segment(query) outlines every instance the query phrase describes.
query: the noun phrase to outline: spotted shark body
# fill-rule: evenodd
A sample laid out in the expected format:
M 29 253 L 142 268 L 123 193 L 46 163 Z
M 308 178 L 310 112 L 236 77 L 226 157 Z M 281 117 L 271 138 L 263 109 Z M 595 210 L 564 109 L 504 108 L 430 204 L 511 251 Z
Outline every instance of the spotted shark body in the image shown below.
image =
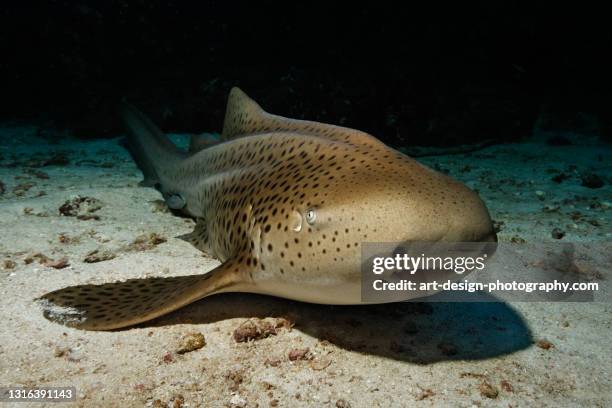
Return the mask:
M 170 206 L 185 212 L 197 221 L 195 230 L 185 238 L 201 251 L 221 261 L 221 265 L 207 274 L 69 287 L 42 296 L 46 317 L 78 328 L 102 330 L 124 327 L 155 318 L 208 295 L 223 292 L 249 292 L 266 294 L 307 302 L 331 304 L 361 304 L 361 247 L 363 242 L 449 241 L 493 241 L 495 236 L 487 209 L 477 195 L 462 184 L 421 164 L 361 131 L 315 122 L 295 120 L 269 114 L 236 87 L 230 93 L 221 142 L 194 139 L 189 153 L 181 152 L 145 117 L 130 105 L 124 105 L 122 114 L 130 133 L 128 145 L 145 177 L 144 184 L 158 187 Z

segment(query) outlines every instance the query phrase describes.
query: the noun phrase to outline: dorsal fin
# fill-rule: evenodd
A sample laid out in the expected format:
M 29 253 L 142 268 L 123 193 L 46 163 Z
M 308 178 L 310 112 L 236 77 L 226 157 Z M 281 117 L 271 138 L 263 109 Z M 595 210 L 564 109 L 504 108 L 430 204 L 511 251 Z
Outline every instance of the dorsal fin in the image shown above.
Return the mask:
M 293 119 L 271 114 L 265 111 L 239 88 L 235 87 L 230 91 L 221 140 L 226 141 L 251 134 L 270 132 L 293 132 L 316 136 L 354 145 L 380 145 L 381 141 L 366 133 L 353 129 L 311 121 Z
M 228 99 L 222 134 L 223 141 L 230 140 L 251 133 L 255 133 L 257 128 L 260 127 L 260 123 L 264 121 L 264 116 L 265 112 L 260 106 L 237 87 L 233 87 L 230 92 Z

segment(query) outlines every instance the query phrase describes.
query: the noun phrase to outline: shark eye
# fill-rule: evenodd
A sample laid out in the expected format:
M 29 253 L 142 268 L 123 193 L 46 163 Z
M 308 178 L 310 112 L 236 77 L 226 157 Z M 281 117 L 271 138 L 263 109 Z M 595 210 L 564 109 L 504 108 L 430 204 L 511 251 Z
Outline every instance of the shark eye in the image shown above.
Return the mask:
M 308 209 L 305 213 L 305 218 L 308 224 L 313 225 L 316 219 L 316 211 L 313 209 Z

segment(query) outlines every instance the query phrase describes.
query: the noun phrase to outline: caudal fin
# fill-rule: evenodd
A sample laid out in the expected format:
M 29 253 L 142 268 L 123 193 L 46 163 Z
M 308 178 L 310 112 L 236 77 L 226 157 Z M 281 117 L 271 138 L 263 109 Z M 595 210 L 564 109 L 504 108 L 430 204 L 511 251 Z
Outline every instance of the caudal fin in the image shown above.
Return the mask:
M 43 314 L 48 319 L 75 328 L 91 330 L 109 330 L 129 326 L 156 318 L 211 294 L 224 291 L 238 281 L 236 271 L 230 268 L 230 264 L 226 263 L 205 274 L 164 278 L 134 279 L 123 282 L 110 283 L 99 285 L 85 285 L 73 286 L 50 292 L 37 299 L 43 308 Z
M 139 167 L 143 173 L 144 177 L 142 184 L 148 186 L 153 186 L 161 182 L 160 177 L 164 172 L 163 169 L 168 166 L 174 166 L 187 155 L 176 147 L 153 123 L 153 122 L 133 106 L 124 101 L 121 104 L 120 113 L 128 131 L 127 143 L 127 147 Z

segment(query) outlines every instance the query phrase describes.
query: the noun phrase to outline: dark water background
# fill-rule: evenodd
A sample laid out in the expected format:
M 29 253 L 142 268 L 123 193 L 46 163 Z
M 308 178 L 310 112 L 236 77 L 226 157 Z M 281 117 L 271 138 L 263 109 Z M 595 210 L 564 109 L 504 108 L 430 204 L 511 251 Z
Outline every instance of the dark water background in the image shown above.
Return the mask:
M 70 131 L 74 135 L 85 138 L 115 136 L 122 130 L 115 110 L 118 101 L 125 96 L 168 132 L 220 131 L 228 90 L 237 84 L 270 112 L 349 126 L 367 131 L 393 145 L 453 145 L 487 140 L 512 141 L 529 136 L 536 125 L 546 129 L 598 134 L 607 141 L 612 138 L 610 59 L 612 32 L 605 10 L 581 3 L 565 6 L 558 2 L 488 1 L 467 5 L 462 2 L 395 2 L 370 2 L 364 5 L 355 2 L 241 1 L 81 1 L 3 2 L 0 11 L 0 83 L 2 91 L 0 120 L 23 120 Z

